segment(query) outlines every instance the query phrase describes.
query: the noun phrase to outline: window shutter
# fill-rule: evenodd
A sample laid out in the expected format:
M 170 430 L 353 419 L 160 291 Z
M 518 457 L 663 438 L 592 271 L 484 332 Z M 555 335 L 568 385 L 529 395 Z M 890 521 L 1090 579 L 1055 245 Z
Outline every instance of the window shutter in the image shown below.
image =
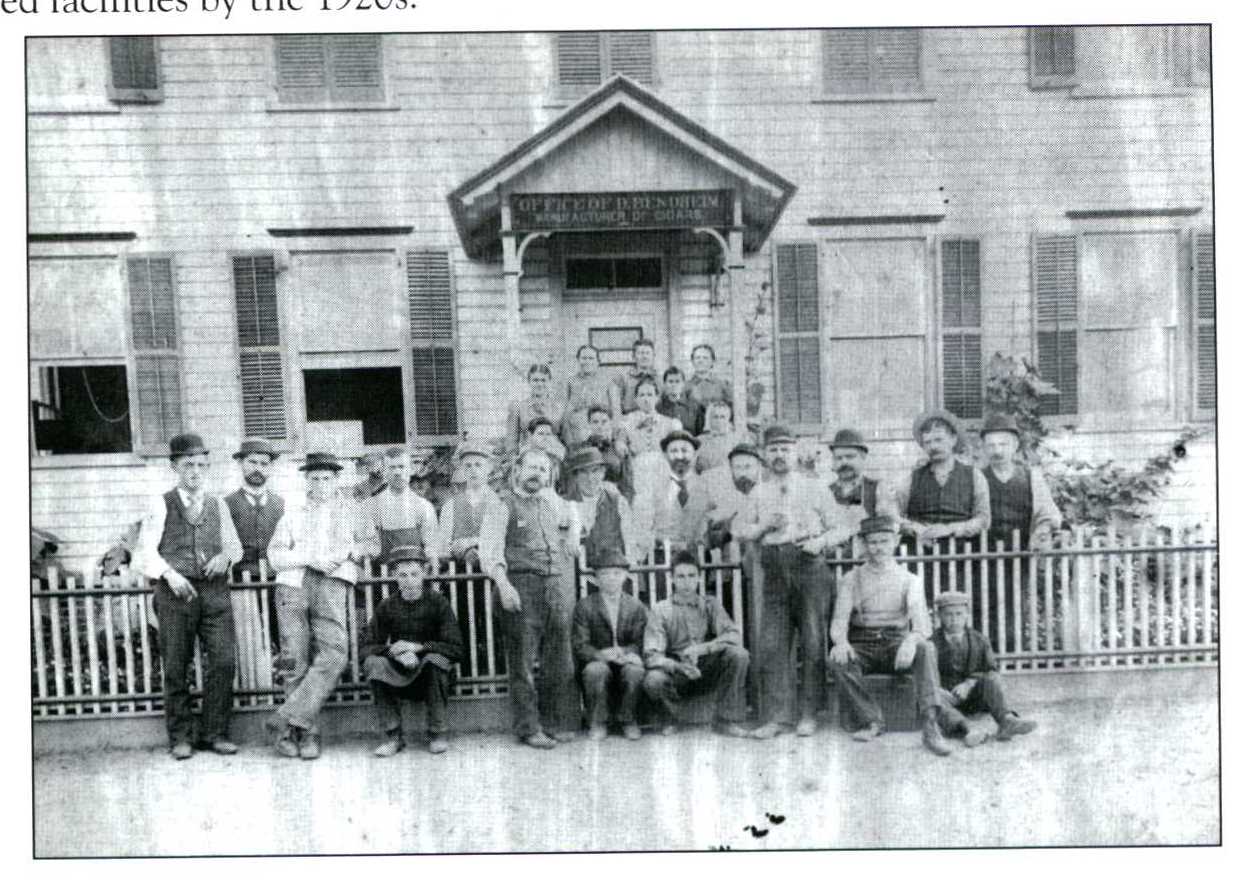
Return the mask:
M 161 89 L 156 38 L 148 36 L 109 37 L 110 98 L 119 101 L 153 102 L 161 99 Z
M 1213 231 L 1193 233 L 1193 277 L 1195 320 L 1195 404 L 1197 412 L 1213 412 L 1216 408 L 1216 310 L 1214 240 Z
M 830 29 L 826 32 L 824 42 L 826 79 L 828 91 L 836 93 L 861 93 L 870 91 L 869 74 L 870 67 L 869 60 L 870 51 L 868 33 L 864 30 Z
M 277 89 L 280 102 L 299 104 L 332 103 L 339 104 L 374 103 L 384 100 L 383 56 L 381 34 L 327 34 L 323 35 L 281 35 L 276 38 Z
M 778 292 L 777 302 L 778 416 L 785 421 L 800 424 L 819 424 L 822 419 L 820 324 L 817 247 L 815 243 L 778 244 L 776 252 Z
M 411 251 L 406 256 L 407 287 L 409 300 L 416 434 L 432 436 L 457 436 L 459 427 L 456 375 L 456 354 L 453 282 L 448 251 Z
M 951 240 L 942 242 L 943 406 L 962 418 L 980 418 L 983 410 L 981 336 L 980 246 L 978 240 Z
M 328 96 L 327 60 L 325 43 L 326 35 L 281 35 L 274 38 L 276 42 L 277 88 L 280 101 L 287 103 L 316 103 L 326 101 Z
M 602 52 L 601 35 L 596 32 L 559 33 L 556 38 L 558 81 L 560 85 L 575 87 L 592 86 L 599 84 L 602 80 L 604 71 Z
M 239 353 L 239 373 L 242 400 L 244 433 L 249 436 L 260 436 L 282 441 L 287 435 L 285 409 L 283 360 L 280 345 L 279 311 L 277 303 L 275 283 L 276 275 L 274 257 L 269 256 L 238 256 L 233 258 L 233 272 Z
M 1059 388 L 1059 393 L 1041 398 L 1040 410 L 1046 414 L 1075 414 L 1078 410 L 1078 245 L 1076 236 L 1038 235 L 1034 241 L 1034 281 L 1037 328 L 1037 364 L 1041 378 Z
M 377 34 L 327 34 L 330 78 L 329 100 L 336 103 L 377 102 L 383 100 L 383 66 L 381 36 Z
M 177 338 L 171 260 L 166 258 L 131 258 L 127 263 L 132 334 L 135 349 L 143 351 L 160 350 L 176 350 Z
M 885 29 L 828 29 L 824 40 L 826 88 L 828 92 L 841 94 L 886 93 L 914 91 L 921 87 L 921 31 L 916 28 L 889 28 Z
M 653 34 L 649 32 L 618 32 L 606 34 L 608 49 L 610 74 L 622 74 L 646 85 L 651 85 L 654 80 L 654 67 Z
M 874 90 L 881 92 L 908 91 L 918 89 L 921 84 L 921 45 L 919 29 L 905 28 L 881 29 L 871 32 L 872 38 L 871 60 Z
M 1036 87 L 1061 86 L 1074 85 L 1076 76 L 1075 63 L 1075 29 L 1071 27 L 1031 27 L 1029 31 L 1030 73 L 1030 85 Z
M 127 277 L 130 306 L 131 336 L 134 350 L 140 439 L 147 448 L 160 445 L 182 430 L 180 359 L 172 260 L 168 258 L 134 257 L 127 260 Z

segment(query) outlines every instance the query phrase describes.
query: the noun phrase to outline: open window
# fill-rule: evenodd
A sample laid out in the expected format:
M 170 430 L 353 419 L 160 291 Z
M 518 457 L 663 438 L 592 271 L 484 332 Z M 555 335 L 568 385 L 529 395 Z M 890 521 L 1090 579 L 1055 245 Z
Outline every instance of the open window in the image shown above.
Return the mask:
M 31 402 L 35 447 L 38 453 L 48 455 L 123 453 L 132 451 L 133 444 L 130 421 L 130 399 L 126 364 L 119 362 L 96 364 L 49 364 L 38 366 L 33 374 L 31 388 Z

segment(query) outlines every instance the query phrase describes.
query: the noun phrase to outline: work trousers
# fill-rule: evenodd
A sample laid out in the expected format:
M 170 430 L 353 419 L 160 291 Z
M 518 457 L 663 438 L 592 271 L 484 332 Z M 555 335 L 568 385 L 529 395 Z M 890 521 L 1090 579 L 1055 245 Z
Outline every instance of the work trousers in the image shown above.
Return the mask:
M 520 739 L 542 731 L 545 726 L 554 732 L 578 729 L 579 704 L 571 646 L 571 617 L 573 602 L 572 578 L 565 575 L 543 575 L 526 572 L 513 572 L 508 578 L 517 591 L 521 602 L 521 610 L 515 613 L 498 607 L 504 639 L 514 730 Z
M 642 666 L 631 663 L 622 664 L 593 661 L 585 665 L 580 674 L 587 709 L 592 726 L 604 726 L 608 720 L 611 694 L 617 697 L 616 719 L 623 725 L 635 724 L 636 718 L 636 706 L 645 671 Z
M 348 660 L 347 607 L 352 585 L 307 567 L 300 587 L 278 585 L 276 591 L 281 652 L 280 660 L 286 700 L 276 714 L 290 725 L 316 732 L 320 709 L 335 689 Z
M 1000 679 L 997 675 L 990 674 L 977 678 L 973 689 L 962 703 L 958 702 L 947 689 L 939 689 L 939 699 L 941 703 L 938 714 L 938 721 L 943 733 L 951 737 L 967 731 L 967 715 L 983 712 L 988 712 L 1000 725 L 1009 713 Z
M 158 582 L 154 596 L 154 604 L 159 623 L 160 650 L 163 666 L 163 689 L 165 717 L 170 746 L 183 742 L 195 742 L 194 720 L 191 703 L 189 669 L 193 660 L 196 636 L 200 640 L 202 654 L 205 659 L 202 692 L 202 720 L 200 738 L 205 742 L 227 738 L 233 701 L 233 685 L 236 667 L 234 622 L 227 575 L 212 579 L 191 579 L 197 595 L 189 601 L 178 598 L 163 579 Z
M 427 709 L 427 731 L 430 736 L 438 736 L 448 731 L 447 714 L 449 693 L 452 682 L 452 674 L 430 663 L 424 663 L 411 683 L 404 686 L 395 686 L 382 681 L 370 681 L 376 705 L 380 729 L 384 734 L 402 729 L 401 700 L 424 701 Z
M 859 729 L 870 723 L 885 724 L 881 709 L 862 680 L 867 674 L 896 674 L 895 661 L 898 650 L 907 634 L 904 629 L 852 629 L 849 634 L 849 641 L 856 655 L 845 664 L 830 661 L 830 672 L 838 688 L 841 720 L 848 730 Z M 916 685 L 918 711 L 922 717 L 929 709 L 938 707 L 938 677 L 936 648 L 930 640 L 919 641 L 910 669 Z
M 826 614 L 832 609 L 833 581 L 832 573 L 822 557 L 806 554 L 795 543 L 761 547 L 761 561 L 764 577 L 761 610 L 760 647 L 760 719 L 762 723 L 814 717 L 825 698 L 825 634 Z M 794 704 L 794 658 L 790 653 L 795 634 L 799 636 L 801 659 L 797 713 Z
M 643 688 L 646 696 L 655 703 L 669 720 L 677 720 L 676 702 L 681 698 L 712 692 L 715 698 L 715 720 L 720 723 L 738 723 L 745 719 L 744 693 L 749 661 L 749 653 L 740 646 L 728 646 L 699 658 L 696 663 L 701 673 L 699 680 L 692 680 L 681 674 L 672 674 L 660 669 L 647 669 L 643 679 Z

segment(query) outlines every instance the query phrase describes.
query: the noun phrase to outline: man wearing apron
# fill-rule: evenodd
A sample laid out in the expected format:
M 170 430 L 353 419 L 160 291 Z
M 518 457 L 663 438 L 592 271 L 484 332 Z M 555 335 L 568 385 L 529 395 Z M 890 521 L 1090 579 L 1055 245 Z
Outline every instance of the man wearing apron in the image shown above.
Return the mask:
M 435 572 L 437 552 L 430 550 L 438 536 L 436 511 L 430 502 L 411 489 L 409 455 L 404 448 L 395 446 L 386 450 L 384 460 L 386 487 L 384 491 L 365 501 L 368 518 L 375 527 L 380 541 L 380 562 L 386 561 L 393 549 L 399 547 L 415 548 L 429 558 L 430 571 Z

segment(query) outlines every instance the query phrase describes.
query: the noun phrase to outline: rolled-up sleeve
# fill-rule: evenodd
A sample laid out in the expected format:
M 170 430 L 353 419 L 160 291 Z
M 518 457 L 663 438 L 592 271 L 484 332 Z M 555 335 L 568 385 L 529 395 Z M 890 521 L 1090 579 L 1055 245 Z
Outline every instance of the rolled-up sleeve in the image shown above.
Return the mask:
M 906 599 L 911 631 L 926 639 L 930 638 L 932 634 L 932 627 L 924 593 L 923 585 L 919 578 L 913 574 L 907 579 Z
M 222 497 L 216 496 L 216 500 L 220 518 L 222 552 L 231 564 L 237 564 L 243 559 L 243 549 L 232 518 L 230 509 Z
M 141 562 L 140 566 L 144 575 L 152 579 L 158 579 L 169 570 L 169 566 L 159 553 L 158 546 L 163 536 L 166 512 L 166 507 L 161 496 L 150 502 L 146 513 L 142 519 L 137 547 Z
M 847 639 L 851 614 L 854 608 L 855 590 L 858 579 L 854 569 L 844 577 L 838 589 L 830 625 L 830 638 L 833 645 L 844 643 Z
M 1047 481 L 1039 470 L 1034 469 L 1030 471 L 1033 502 L 1033 513 L 1030 525 L 1030 535 L 1049 534 L 1057 530 L 1062 524 L 1062 517 L 1061 512 L 1054 500 Z
M 305 553 L 297 550 L 295 545 L 294 518 L 292 513 L 287 511 L 278 521 L 268 547 L 267 554 L 269 562 L 274 570 L 279 571 L 301 568 L 306 565 Z
M 495 581 L 506 570 L 505 551 L 505 536 L 509 518 L 509 508 L 502 500 L 489 501 L 485 509 L 481 522 L 479 555 L 482 571 Z

